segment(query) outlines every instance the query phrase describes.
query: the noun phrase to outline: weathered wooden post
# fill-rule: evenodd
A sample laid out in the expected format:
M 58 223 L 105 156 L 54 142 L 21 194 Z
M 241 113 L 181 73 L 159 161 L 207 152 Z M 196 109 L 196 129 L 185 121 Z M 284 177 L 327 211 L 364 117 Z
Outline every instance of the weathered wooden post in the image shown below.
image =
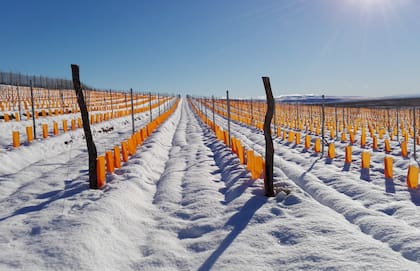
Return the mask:
M 130 88 L 131 104 L 131 109 L 132 125 L 132 134 L 135 134 L 135 129 L 134 114 L 134 109 L 133 94 L 133 90 L 134 89 Z
M 20 92 L 20 88 L 19 90 L 20 82 L 17 87 L 17 97 L 18 105 L 19 115 L 19 119 L 22 120 L 22 114 L 21 105 Z
M 347 119 L 346 117 L 347 121 L 346 119 L 347 123 L 346 121 L 347 126 L 349 126 L 351 118 L 351 112 L 350 108 L 347 108 L 346 111 L 346 115 Z M 347 129 L 346 130 L 347 132 Z
M 212 113 L 213 127 L 211 128 L 215 129 L 215 124 L 216 126 L 215 119 L 215 102 L 213 94 L 212 96 L 212 107 L 213 115 Z
M 231 116 L 230 115 L 230 104 L 229 95 L 229 91 L 227 90 L 226 92 L 227 106 L 228 123 L 228 146 L 230 149 L 231 145 L 231 137 L 230 120 Z
M 47 92 L 48 102 L 48 109 L 52 108 L 51 107 L 51 103 L 49 102 L 51 102 L 50 93 L 50 88 L 47 88 Z
M 153 119 L 152 114 L 152 99 L 151 92 L 149 92 L 149 104 L 150 118 L 150 123 L 151 123 Z
M 335 105 L 335 115 L 336 131 L 336 135 L 335 137 L 337 140 L 339 132 L 338 122 L 338 118 L 337 105 Z
M 128 92 L 123 93 L 125 94 L 125 107 L 127 110 L 128 106 L 127 93 Z
M 103 96 L 103 110 L 106 111 L 108 110 L 107 106 L 106 93 L 106 89 L 105 92 Z
M 158 106 L 158 110 L 159 112 L 158 113 L 160 117 L 161 114 L 160 99 L 159 93 L 157 93 Z
M 34 101 L 33 88 L 33 84 L 31 79 L 30 81 L 30 85 L 31 101 L 32 116 L 33 124 L 33 131 L 34 139 L 36 139 L 36 129 L 35 116 Z
M 64 111 L 64 100 L 63 87 L 64 89 L 63 81 L 64 80 L 60 79 L 60 92 L 61 102 L 62 114 Z
M 399 110 L 398 106 L 396 110 L 397 115 L 396 124 L 397 122 L 396 126 L 397 124 L 397 142 L 399 142 Z
M 273 124 L 274 132 L 275 134 L 277 130 L 276 123 L 276 103 L 274 98 L 274 102 L 273 115 Z
M 21 85 L 21 73 L 19 73 L 19 77 L 17 89 L 17 93 L 18 105 L 19 115 L 19 119 L 22 119 L 22 114 L 21 103 L 20 92 L 19 94 L 20 90 L 19 88 Z
M 271 122 L 273 117 L 274 109 L 274 100 L 271 88 L 269 77 L 262 77 L 263 83 L 265 88 L 267 104 L 267 111 L 265 116 L 264 125 L 264 135 L 266 143 L 265 156 L 265 176 L 264 180 L 265 194 L 267 197 L 271 197 L 275 196 L 274 190 L 273 179 L 273 170 L 274 154 L 274 150 L 271 132 Z
M 325 95 L 322 95 L 322 152 L 321 156 L 325 155 L 324 154 L 325 144 L 325 127 L 324 129 L 325 123 Z
M 309 111 L 310 119 L 310 123 L 309 127 L 311 127 L 313 124 L 313 118 L 312 114 L 313 116 L 312 111 L 312 105 L 309 105 Z
M 74 64 L 71 65 L 73 83 L 81 113 L 84 131 L 85 136 L 88 150 L 89 158 L 89 185 L 91 189 L 98 189 L 97 174 L 97 166 L 96 161 L 97 155 L 97 151 L 92 135 L 90 127 L 88 110 L 87 109 L 84 98 L 79 76 L 79 66 Z
M 206 104 L 207 102 L 207 98 L 203 98 L 204 100 L 205 105 L 204 103 L 205 116 L 206 120 L 208 118 L 207 113 L 207 108 Z
M 345 109 L 343 106 L 342 111 L 342 122 L 343 128 L 342 132 L 344 133 L 346 131 L 345 120 Z
M 413 139 L 413 155 L 415 161 L 416 159 L 416 142 L 417 144 L 416 139 L 417 136 L 416 131 L 416 107 L 413 107 L 413 128 L 414 132 Z
M 111 116 L 112 114 L 111 118 L 113 118 L 114 117 L 113 104 L 112 90 L 110 88 L 109 93 L 110 91 L 110 95 L 111 109 Z
M 250 106 L 251 120 L 251 126 L 255 125 L 254 124 L 254 120 L 253 107 L 253 100 L 251 97 L 250 102 Z

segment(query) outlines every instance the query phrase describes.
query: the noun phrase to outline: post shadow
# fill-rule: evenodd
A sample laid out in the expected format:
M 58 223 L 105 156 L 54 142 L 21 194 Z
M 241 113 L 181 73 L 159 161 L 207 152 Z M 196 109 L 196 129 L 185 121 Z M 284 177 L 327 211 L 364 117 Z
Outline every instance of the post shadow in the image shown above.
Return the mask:
M 345 163 L 343 168 L 342 171 L 347 171 L 347 173 L 350 169 L 351 163 Z
M 267 198 L 263 196 L 254 196 L 245 203 L 243 207 L 226 222 L 225 226 L 233 226 L 232 230 L 220 244 L 218 248 L 214 251 L 198 269 L 198 271 L 210 270 L 217 261 L 218 259 L 233 242 L 236 238 L 246 227 L 258 209 L 259 209 L 267 202 Z
M 65 199 L 80 193 L 88 189 L 89 188 L 86 183 L 76 182 L 74 183 L 65 181 L 66 183 L 64 190 L 57 190 L 46 192 L 37 196 L 36 199 L 46 199 L 46 200 L 38 204 L 26 206 L 18 209 L 11 214 L 5 217 L 0 218 L 0 222 L 8 219 L 18 215 L 22 215 L 34 212 L 38 212 L 47 207 L 52 203 L 58 200 Z
M 385 178 L 385 188 L 387 193 L 393 193 L 393 195 L 396 191 L 395 190 L 395 185 L 393 181 L 393 178 Z
M 410 194 L 411 201 L 417 206 L 420 206 L 420 190 L 418 189 L 411 189 L 409 188 L 408 190 Z
M 366 168 L 362 168 L 361 170 L 360 179 L 370 182 L 371 181 L 370 178 L 370 169 Z

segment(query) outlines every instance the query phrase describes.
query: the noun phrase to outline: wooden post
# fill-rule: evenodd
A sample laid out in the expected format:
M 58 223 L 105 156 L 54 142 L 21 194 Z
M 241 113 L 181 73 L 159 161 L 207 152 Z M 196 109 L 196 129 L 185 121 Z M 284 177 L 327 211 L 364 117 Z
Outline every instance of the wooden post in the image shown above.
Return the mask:
M 253 121 L 254 123 L 253 118 L 253 101 L 251 97 L 250 102 L 250 108 L 251 122 L 251 126 L 253 126 Z
M 207 112 L 207 107 L 204 103 L 205 117 L 206 121 L 208 119 Z M 207 99 L 205 98 L 203 98 L 206 103 Z
M 19 115 L 19 119 L 22 120 L 21 104 L 20 93 L 20 91 L 19 86 L 20 82 L 17 87 L 17 97 L 18 105 Z M 20 74 L 19 77 L 20 79 Z
M 92 135 L 89 122 L 89 114 L 85 102 L 81 85 L 79 75 L 79 66 L 74 64 L 71 65 L 73 83 L 77 98 L 82 118 L 83 126 L 88 150 L 89 158 L 89 185 L 91 189 L 98 189 L 97 174 L 97 161 L 96 163 L 97 155 L 97 151 Z
M 212 109 L 213 113 L 212 117 L 213 121 L 213 127 L 211 128 L 215 129 L 215 124 L 216 126 L 215 119 L 215 105 L 214 96 L 212 96 Z
M 313 116 L 312 111 L 312 105 L 309 105 L 309 109 L 310 121 L 310 126 L 314 125 L 313 124 L 313 119 L 312 114 Z
M 62 113 L 64 113 L 64 101 L 63 86 L 64 88 L 63 84 L 63 80 L 60 80 L 61 84 L 60 82 L 61 87 L 60 90 L 61 101 L 62 109 Z M 96 164 L 96 159 L 95 162 Z
M 324 147 L 325 143 L 324 145 L 325 137 L 325 127 L 324 129 L 325 123 L 325 103 L 324 98 L 325 100 L 325 95 L 322 95 L 322 140 L 321 144 L 322 148 L 322 152 L 321 156 L 325 155 L 324 154 L 324 150 L 325 146 Z
M 159 93 L 157 93 L 158 107 L 158 111 L 159 117 L 161 115 L 160 100 Z
M 103 95 L 103 110 L 106 111 L 108 110 L 107 106 L 106 95 L 106 90 L 105 93 Z
M 339 131 L 338 126 L 338 119 L 337 106 L 335 106 L 335 115 L 336 129 L 336 135 L 335 137 L 337 140 L 339 132 L 338 129 Z
M 128 107 L 127 94 L 127 92 L 125 92 L 125 106 L 126 110 Z
M 228 90 L 226 91 L 227 105 L 228 122 L 228 146 L 230 149 L 231 145 L 231 137 L 230 120 L 231 116 L 230 115 L 230 103 L 229 96 L 229 92 Z
M 152 100 L 151 96 L 151 92 L 149 92 L 149 104 L 150 118 L 150 123 L 151 123 L 153 119 L 152 118 L 152 106 L 151 102 Z
M 35 114 L 34 103 L 33 88 L 33 84 L 31 79 L 30 81 L 30 85 L 31 101 L 32 115 L 33 125 L 33 129 L 34 139 L 36 139 L 36 131 Z
M 265 116 L 264 125 L 264 135 L 266 143 L 265 158 L 265 179 L 264 177 L 265 194 L 267 197 L 271 197 L 275 196 L 274 190 L 273 179 L 273 170 L 274 154 L 274 150 L 272 138 L 271 133 L 271 122 L 273 117 L 274 109 L 274 100 L 271 88 L 269 77 L 262 77 L 263 82 L 265 89 L 267 100 L 267 111 Z
M 278 130 L 277 129 L 276 124 L 276 103 L 274 99 L 274 103 L 273 118 L 273 123 L 274 131 Z
M 48 104 L 48 109 L 52 108 L 51 107 L 50 100 L 51 102 L 50 93 L 50 89 L 48 86 L 47 90 L 47 94 Z
M 413 107 L 413 128 L 414 132 L 413 139 L 413 155 L 415 161 L 416 159 L 416 139 L 417 135 L 416 130 L 416 109 L 417 108 Z
M 113 111 L 113 103 L 112 94 L 112 90 L 111 89 L 109 90 L 110 94 L 111 108 L 111 115 L 112 113 L 111 118 L 115 117 L 114 116 Z
M 135 132 L 134 114 L 134 109 L 133 96 L 133 92 L 132 88 L 130 88 L 131 102 L 131 110 L 132 114 L 131 112 L 132 120 L 132 134 L 136 133 Z
M 397 142 L 399 142 L 399 108 L 397 107 L 396 111 L 397 109 Z

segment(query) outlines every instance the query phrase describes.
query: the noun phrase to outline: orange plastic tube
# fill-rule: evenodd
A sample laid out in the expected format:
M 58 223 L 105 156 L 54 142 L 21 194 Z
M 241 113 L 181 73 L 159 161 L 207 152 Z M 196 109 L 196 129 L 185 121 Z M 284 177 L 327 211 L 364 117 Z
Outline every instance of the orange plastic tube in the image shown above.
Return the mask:
M 320 138 L 317 138 L 315 139 L 314 150 L 317 154 L 318 153 L 321 151 L 321 142 Z
M 97 159 L 97 180 L 98 188 L 104 187 L 106 179 L 105 170 L 105 160 L 104 156 L 98 156 Z
M 352 148 L 349 144 L 349 146 L 346 146 L 345 149 L 345 163 L 349 164 L 350 163 L 352 162 Z
M 43 139 L 48 138 L 48 124 L 42 124 L 43 138 L 45 138 Z
M 419 172 L 419 168 L 415 165 L 410 165 L 408 169 L 407 180 L 407 186 L 412 189 L 416 189 L 418 185 Z
M 106 151 L 105 154 L 106 165 L 107 173 L 113 173 L 114 171 L 114 161 L 113 156 L 114 156 L 112 151 Z
M 335 158 L 335 147 L 334 143 L 330 143 L 328 149 L 328 158 L 333 159 Z
M 27 126 L 26 129 L 27 139 L 28 143 L 32 142 L 33 140 L 33 130 L 32 126 Z
M 59 134 L 58 125 L 57 121 L 56 123 L 55 121 L 53 124 L 53 134 L 56 136 Z
M 122 154 L 123 162 L 127 162 L 128 160 L 128 145 L 127 141 L 123 141 L 122 144 Z
M 387 155 L 384 159 L 384 173 L 386 178 L 393 178 L 393 161 L 392 157 L 388 156 Z
M 19 133 L 18 131 L 14 131 L 12 132 L 13 142 L 13 147 L 16 148 L 20 146 L 20 138 Z
M 361 168 L 364 169 L 369 169 L 370 165 L 370 152 L 368 151 L 363 151 L 361 154 Z

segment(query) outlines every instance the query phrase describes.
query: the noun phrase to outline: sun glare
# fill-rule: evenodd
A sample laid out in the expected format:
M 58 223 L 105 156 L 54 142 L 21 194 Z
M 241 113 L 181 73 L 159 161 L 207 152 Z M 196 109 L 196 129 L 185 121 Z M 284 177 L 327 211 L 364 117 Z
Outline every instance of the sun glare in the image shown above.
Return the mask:
M 379 18 L 381 17 L 386 20 L 394 16 L 398 16 L 399 10 L 409 7 L 410 0 L 347 0 L 342 3 L 347 3 L 347 7 L 351 10 L 358 10 L 364 18 L 375 17 Z
M 374 9 L 383 8 L 389 4 L 389 0 L 348 0 L 352 5 L 361 9 L 366 10 Z
M 396 8 L 400 6 L 404 6 L 410 2 L 412 0 L 347 0 L 350 4 L 361 9 L 365 10 L 386 9 L 392 8 Z
M 386 0 L 352 0 L 355 2 L 360 5 L 367 7 L 372 7 L 376 5 L 381 5 L 385 4 Z

